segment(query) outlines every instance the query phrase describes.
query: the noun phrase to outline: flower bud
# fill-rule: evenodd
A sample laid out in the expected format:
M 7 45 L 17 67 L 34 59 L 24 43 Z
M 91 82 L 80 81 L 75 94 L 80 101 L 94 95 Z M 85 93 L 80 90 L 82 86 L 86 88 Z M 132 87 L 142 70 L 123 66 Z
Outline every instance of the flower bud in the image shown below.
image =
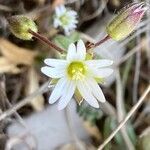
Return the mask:
M 131 32 L 133 32 L 141 20 L 144 15 L 145 12 L 148 8 L 144 2 L 140 2 L 142 3 L 134 3 L 127 7 L 127 9 L 123 9 L 108 25 L 106 29 L 109 36 L 113 39 L 119 41 L 117 40 L 121 40 L 128 36 Z
M 8 19 L 10 29 L 13 34 L 17 37 L 24 40 L 31 40 L 33 36 L 33 35 L 28 32 L 29 30 L 30 29 L 35 32 L 37 32 L 38 29 L 37 28 L 36 24 L 34 23 L 35 22 L 25 16 L 14 16 Z

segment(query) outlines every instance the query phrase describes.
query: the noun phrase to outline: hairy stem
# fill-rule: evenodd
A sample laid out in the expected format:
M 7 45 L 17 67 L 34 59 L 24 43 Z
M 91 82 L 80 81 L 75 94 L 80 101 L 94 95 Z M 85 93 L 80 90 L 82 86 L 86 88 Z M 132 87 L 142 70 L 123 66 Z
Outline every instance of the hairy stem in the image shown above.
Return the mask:
M 43 36 L 38 33 L 35 32 L 30 29 L 29 30 L 30 35 L 31 34 L 36 38 L 45 43 L 50 47 L 55 49 L 56 50 L 61 53 L 64 52 L 64 49 L 63 49 L 59 47 L 55 44 L 52 42 L 47 38 Z
M 90 43 L 87 47 L 87 49 L 95 48 L 95 47 L 99 46 L 111 38 L 109 35 L 106 35 L 103 39 L 99 41 L 94 44 L 95 43 Z

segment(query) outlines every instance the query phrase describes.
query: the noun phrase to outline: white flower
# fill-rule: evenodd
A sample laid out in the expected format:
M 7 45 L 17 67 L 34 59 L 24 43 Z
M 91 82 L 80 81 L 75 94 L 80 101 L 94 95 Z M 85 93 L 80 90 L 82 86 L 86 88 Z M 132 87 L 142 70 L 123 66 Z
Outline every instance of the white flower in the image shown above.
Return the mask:
M 57 6 L 55 9 L 54 23 L 54 27 L 56 28 L 60 26 L 61 27 L 64 29 L 66 35 L 69 35 L 71 31 L 75 29 L 76 27 L 77 22 L 78 22 L 76 18 L 77 16 L 77 12 L 76 12 L 72 10 L 68 10 L 63 6 L 65 5 L 59 5 L 61 6 Z
M 66 60 L 56 59 L 45 59 L 44 62 L 49 66 L 42 67 L 41 70 L 43 73 L 49 77 L 58 79 L 58 81 L 49 99 L 49 103 L 51 104 L 55 102 L 59 99 L 58 108 L 60 110 L 66 107 L 66 106 L 74 95 L 76 88 L 80 92 L 81 96 L 92 106 L 96 108 L 100 107 L 99 106 L 98 101 L 103 102 L 105 102 L 105 98 L 101 89 L 96 81 L 96 79 L 101 79 L 106 77 L 110 75 L 113 71 L 112 69 L 108 68 L 108 66 L 112 65 L 113 61 L 104 59 L 96 60 L 86 60 L 86 49 L 84 44 L 82 40 L 79 40 L 76 47 L 73 43 L 69 45 Z

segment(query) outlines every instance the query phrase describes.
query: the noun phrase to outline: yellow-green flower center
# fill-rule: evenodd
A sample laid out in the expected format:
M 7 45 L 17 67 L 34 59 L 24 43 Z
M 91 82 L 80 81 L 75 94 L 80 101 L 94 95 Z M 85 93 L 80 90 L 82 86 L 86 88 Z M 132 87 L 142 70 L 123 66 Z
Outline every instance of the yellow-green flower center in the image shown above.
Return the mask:
M 68 16 L 65 14 L 61 16 L 60 19 L 63 25 L 68 25 L 70 20 L 69 16 Z
M 70 64 L 67 69 L 67 73 L 69 77 L 73 80 L 82 80 L 84 78 L 87 71 L 87 67 L 83 62 L 77 61 L 75 61 L 71 63 Z

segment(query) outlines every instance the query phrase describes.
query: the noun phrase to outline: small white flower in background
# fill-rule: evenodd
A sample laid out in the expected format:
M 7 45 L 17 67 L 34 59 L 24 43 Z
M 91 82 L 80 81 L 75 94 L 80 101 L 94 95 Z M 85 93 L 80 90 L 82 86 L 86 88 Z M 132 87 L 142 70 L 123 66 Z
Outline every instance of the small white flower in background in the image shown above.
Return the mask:
M 61 27 L 64 29 L 66 35 L 69 35 L 71 31 L 73 31 L 76 27 L 76 25 L 78 22 L 76 18 L 77 18 L 77 12 L 75 11 L 66 9 L 64 5 L 59 5 L 61 6 L 57 6 L 55 9 L 54 23 L 54 27 L 56 28 Z
M 104 59 L 94 60 L 86 60 L 86 49 L 84 44 L 82 40 L 79 40 L 76 47 L 73 43 L 69 45 L 66 60 L 58 59 L 45 59 L 44 62 L 49 66 L 42 67 L 41 70 L 43 73 L 49 77 L 53 78 L 58 79 L 58 82 L 57 82 L 55 87 L 51 94 L 49 99 L 49 103 L 52 104 L 56 102 L 59 98 L 58 109 L 60 110 L 66 107 L 69 102 L 73 96 L 77 88 L 83 98 L 92 106 L 96 108 L 100 108 L 99 107 L 98 101 L 103 102 L 105 102 L 105 98 L 101 89 L 96 81 L 98 80 L 96 79 L 102 79 L 112 74 L 113 70 L 107 67 L 111 65 L 112 65 L 113 61 Z

